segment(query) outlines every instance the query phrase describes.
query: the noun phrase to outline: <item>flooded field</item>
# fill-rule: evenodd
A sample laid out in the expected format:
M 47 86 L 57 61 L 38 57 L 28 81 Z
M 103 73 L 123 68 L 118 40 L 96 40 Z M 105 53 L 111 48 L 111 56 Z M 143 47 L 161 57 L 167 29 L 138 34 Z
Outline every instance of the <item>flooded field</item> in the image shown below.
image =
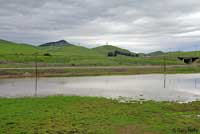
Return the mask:
M 141 75 L 119 76 L 111 76 L 73 77 L 43 78 L 39 78 L 37 88 L 37 95 L 41 96 L 54 95 L 66 95 L 89 96 L 95 96 L 111 98 L 126 97 L 136 99 L 156 100 L 161 101 L 159 100 L 170 101 L 192 101 L 200 99 L 200 74 L 188 74 L 170 75 L 166 75 L 166 88 L 164 88 L 164 75 L 157 74 L 155 75 Z M 35 78 L 25 78 L 21 79 L 0 79 L 0 97 L 13 97 L 34 96 L 36 91 L 35 90 Z

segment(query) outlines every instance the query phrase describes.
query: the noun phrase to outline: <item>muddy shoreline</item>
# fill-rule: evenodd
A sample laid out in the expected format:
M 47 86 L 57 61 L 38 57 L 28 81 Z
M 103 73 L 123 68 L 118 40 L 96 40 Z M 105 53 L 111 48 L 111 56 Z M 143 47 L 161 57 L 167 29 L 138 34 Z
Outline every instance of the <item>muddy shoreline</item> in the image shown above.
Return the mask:
M 66 77 L 85 76 L 90 76 L 109 75 L 129 75 L 148 74 L 161 74 L 166 73 L 173 74 L 179 74 L 196 73 L 200 73 L 200 67 L 196 66 L 179 65 L 175 65 L 171 66 L 167 66 L 167 69 L 165 73 L 163 66 L 104 66 L 96 66 L 88 67 L 90 66 L 64 67 L 38 67 L 37 72 L 38 77 Z M 34 67 L 29 68 L 31 67 L 23 68 L 25 67 L 21 68 L 0 68 L 0 79 L 7 78 L 18 78 L 35 77 L 36 75 L 36 71 Z

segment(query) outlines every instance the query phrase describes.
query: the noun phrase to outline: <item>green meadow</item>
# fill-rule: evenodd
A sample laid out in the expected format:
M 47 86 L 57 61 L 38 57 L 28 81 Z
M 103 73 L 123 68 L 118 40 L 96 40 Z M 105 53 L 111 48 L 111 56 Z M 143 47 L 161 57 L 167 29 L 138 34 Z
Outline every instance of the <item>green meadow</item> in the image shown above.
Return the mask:
M 127 50 L 116 47 L 107 45 L 91 49 L 75 45 L 53 46 L 38 47 L 26 44 L 20 44 L 3 40 L 0 40 L 0 62 L 3 64 L 7 64 L 7 65 L 11 64 L 13 65 L 16 63 L 23 63 L 27 64 L 27 65 L 32 63 L 35 62 L 36 58 L 39 63 L 49 64 L 53 64 L 69 66 L 120 66 L 125 65 L 129 66 L 136 65 L 159 65 L 163 64 L 163 60 L 165 56 L 167 60 L 166 59 L 167 64 L 172 65 L 181 65 L 185 64 L 183 63 L 176 58 L 179 56 L 200 56 L 200 52 L 177 52 L 165 53 L 160 55 L 156 55 L 148 57 L 143 57 L 145 56 L 141 55 L 138 57 L 132 57 L 122 56 L 120 55 L 116 57 L 108 57 L 107 54 L 109 52 L 113 52 L 116 50 L 124 52 L 130 52 Z M 33 55 L 37 54 L 38 56 L 36 57 Z
M 0 133 L 3 134 L 183 134 L 183 132 L 189 134 L 200 134 L 200 102 L 198 101 L 185 104 L 174 102 L 134 101 L 121 103 L 121 101 L 102 98 L 88 97 L 73 97 L 53 96 L 55 97 L 27 98 L 14 98 L 12 99 L 0 98 Z

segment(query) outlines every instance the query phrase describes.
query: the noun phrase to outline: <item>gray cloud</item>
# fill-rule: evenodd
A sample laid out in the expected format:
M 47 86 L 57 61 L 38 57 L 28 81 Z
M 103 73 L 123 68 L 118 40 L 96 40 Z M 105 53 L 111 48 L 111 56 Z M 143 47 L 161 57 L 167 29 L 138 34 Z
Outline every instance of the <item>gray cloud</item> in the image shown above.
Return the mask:
M 61 39 L 65 39 L 72 42 L 79 42 L 88 47 L 92 47 L 103 44 L 108 41 L 110 44 L 130 49 L 130 50 L 135 51 L 142 52 L 158 50 L 167 50 L 171 49 L 176 50 L 181 49 L 190 50 L 194 48 L 199 48 L 200 38 L 200 1 L 196 0 L 117 0 L 70 0 L 40 0 L 36 1 L 18 0 L 0 0 L 0 38 L 6 39 L 19 42 L 24 42 L 34 44 L 38 44 Z

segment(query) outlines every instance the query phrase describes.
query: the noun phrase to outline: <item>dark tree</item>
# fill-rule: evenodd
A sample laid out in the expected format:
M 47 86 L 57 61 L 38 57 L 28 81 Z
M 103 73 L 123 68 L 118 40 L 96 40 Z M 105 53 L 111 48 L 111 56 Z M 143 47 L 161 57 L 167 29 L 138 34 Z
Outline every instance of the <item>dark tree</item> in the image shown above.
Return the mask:
M 51 54 L 49 53 L 45 53 L 44 56 L 51 56 Z
M 108 57 L 113 57 L 114 56 L 113 52 L 108 52 Z

